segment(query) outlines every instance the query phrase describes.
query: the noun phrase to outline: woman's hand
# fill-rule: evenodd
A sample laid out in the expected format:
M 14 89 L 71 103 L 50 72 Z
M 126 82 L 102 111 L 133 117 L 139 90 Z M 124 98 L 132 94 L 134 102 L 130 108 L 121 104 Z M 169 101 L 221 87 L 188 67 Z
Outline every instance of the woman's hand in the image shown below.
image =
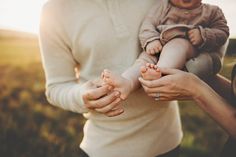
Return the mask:
M 194 98 L 192 97 L 197 97 L 198 94 L 196 90 L 195 90 L 201 81 L 193 74 L 185 72 L 180 70 L 167 68 L 159 68 L 163 76 L 159 79 L 155 80 L 145 80 L 142 78 L 138 78 L 141 83 L 146 93 L 151 97 L 156 98 L 156 100 L 168 101 L 175 100 L 186 100 Z
M 102 84 L 100 80 L 95 80 L 93 81 L 89 81 L 84 84 L 81 91 L 83 100 L 86 107 L 91 110 L 94 110 L 107 116 L 111 117 L 119 115 L 124 112 L 124 111 L 120 104 L 121 99 L 120 98 L 120 93 L 117 91 L 113 91 L 112 87 L 108 85 L 103 85 L 102 87 Z

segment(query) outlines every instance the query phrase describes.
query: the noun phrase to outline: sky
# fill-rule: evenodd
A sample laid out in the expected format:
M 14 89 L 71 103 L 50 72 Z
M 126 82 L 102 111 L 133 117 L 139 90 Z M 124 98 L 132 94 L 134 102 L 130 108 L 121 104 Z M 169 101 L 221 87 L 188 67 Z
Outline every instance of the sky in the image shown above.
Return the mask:
M 12 29 L 29 32 L 36 33 L 38 32 L 39 21 L 41 8 L 43 5 L 47 0 L 0 0 L 0 28 L 11 29 Z M 230 36 L 236 38 L 236 17 L 235 19 L 236 13 L 236 0 L 203 0 L 203 2 L 213 4 L 219 5 L 222 9 L 225 15 L 228 22 L 228 24 L 230 28 Z

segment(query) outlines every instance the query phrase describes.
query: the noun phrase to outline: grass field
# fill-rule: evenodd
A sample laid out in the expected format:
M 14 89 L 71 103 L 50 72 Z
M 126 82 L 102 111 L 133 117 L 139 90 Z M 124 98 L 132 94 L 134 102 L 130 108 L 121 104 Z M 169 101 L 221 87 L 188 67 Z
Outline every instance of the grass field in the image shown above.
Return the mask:
M 0 31 L 0 156 L 7 157 L 73 157 L 78 156 L 80 151 L 78 146 L 82 137 L 82 127 L 84 120 L 81 115 L 65 111 L 48 104 L 44 95 L 44 85 L 45 81 L 40 59 L 39 47 L 37 37 L 32 35 L 13 32 Z M 184 133 L 184 138 L 181 147 L 181 157 L 214 157 L 218 155 L 227 137 L 224 131 L 192 102 L 188 101 L 184 101 L 180 103 L 182 121 Z M 233 64 L 236 63 L 236 57 L 228 56 L 225 59 L 224 66 L 221 74 L 229 78 Z

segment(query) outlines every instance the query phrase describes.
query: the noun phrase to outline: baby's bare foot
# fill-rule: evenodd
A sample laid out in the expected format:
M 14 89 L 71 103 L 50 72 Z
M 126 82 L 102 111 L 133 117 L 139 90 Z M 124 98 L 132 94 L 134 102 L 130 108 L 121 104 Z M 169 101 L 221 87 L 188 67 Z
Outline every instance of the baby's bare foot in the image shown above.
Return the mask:
M 114 73 L 106 69 L 105 69 L 102 74 L 102 78 L 105 84 L 108 84 L 114 87 L 114 90 L 116 90 L 120 92 L 121 94 L 120 98 L 123 99 L 123 100 L 127 98 L 132 89 L 132 86 L 131 81 L 125 78 L 120 75 Z
M 152 80 L 159 79 L 161 77 L 161 73 L 157 66 L 153 64 L 147 63 L 146 66 L 142 66 L 140 72 L 141 70 L 141 76 L 144 78 L 142 79 L 148 80 Z

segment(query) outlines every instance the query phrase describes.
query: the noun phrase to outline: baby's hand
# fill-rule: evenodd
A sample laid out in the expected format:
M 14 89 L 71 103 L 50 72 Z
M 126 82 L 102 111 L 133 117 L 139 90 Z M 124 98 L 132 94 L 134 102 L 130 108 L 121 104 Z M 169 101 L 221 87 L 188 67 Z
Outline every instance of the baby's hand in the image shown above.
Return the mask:
M 203 42 L 203 40 L 201 36 L 200 30 L 197 28 L 195 28 L 188 31 L 188 37 L 190 41 L 192 44 L 192 45 L 197 46 L 202 44 Z
M 161 52 L 162 48 L 162 46 L 159 40 L 155 40 L 147 44 L 146 48 L 146 52 L 150 55 L 155 55 L 157 53 Z

